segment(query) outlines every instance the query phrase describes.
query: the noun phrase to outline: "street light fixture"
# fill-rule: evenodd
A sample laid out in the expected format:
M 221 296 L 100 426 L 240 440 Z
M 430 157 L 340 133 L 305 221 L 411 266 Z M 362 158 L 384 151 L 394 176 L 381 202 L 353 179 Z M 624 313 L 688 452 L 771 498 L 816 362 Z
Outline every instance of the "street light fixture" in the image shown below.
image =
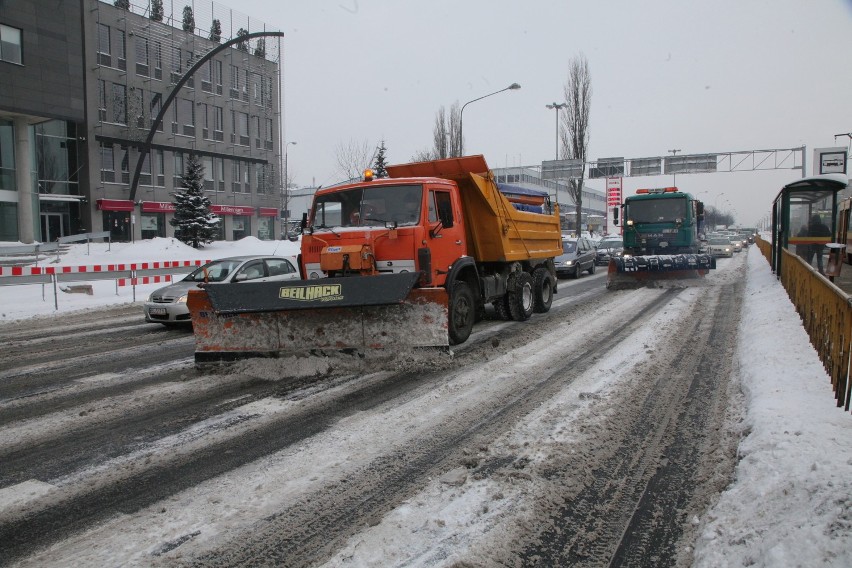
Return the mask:
M 567 103 L 558 103 L 554 102 L 554 103 L 546 105 L 546 108 L 555 110 L 556 120 L 556 150 L 555 159 L 558 160 L 559 158 L 558 147 L 559 149 L 559 130 L 558 126 L 559 112 L 562 108 L 566 108 L 568 106 Z
M 289 219 L 289 211 L 290 207 L 289 202 L 289 190 L 288 167 L 288 146 L 298 144 L 294 141 L 289 141 L 284 146 L 284 191 L 282 196 L 283 202 L 282 207 L 284 215 L 284 223 L 283 232 L 286 237 L 288 231 Z
M 459 137 L 461 154 L 464 154 L 463 123 L 463 114 L 465 107 L 469 104 L 494 95 L 509 90 L 516 90 L 522 87 L 517 83 L 513 83 L 507 87 L 480 97 L 474 99 L 467 102 L 462 105 L 459 118 Z

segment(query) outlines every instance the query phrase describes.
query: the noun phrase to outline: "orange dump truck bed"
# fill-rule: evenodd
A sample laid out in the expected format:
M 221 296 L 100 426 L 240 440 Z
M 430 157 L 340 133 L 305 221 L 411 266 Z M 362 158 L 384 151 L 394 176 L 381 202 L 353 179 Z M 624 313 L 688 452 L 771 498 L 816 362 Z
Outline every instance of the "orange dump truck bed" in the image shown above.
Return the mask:
M 483 156 L 478 155 L 423 162 L 388 166 L 387 170 L 391 178 L 412 177 L 435 177 L 454 181 L 459 186 L 470 252 L 477 262 L 507 262 L 554 257 L 562 254 L 561 233 L 557 205 L 552 213 L 539 213 L 520 211 L 500 192 Z

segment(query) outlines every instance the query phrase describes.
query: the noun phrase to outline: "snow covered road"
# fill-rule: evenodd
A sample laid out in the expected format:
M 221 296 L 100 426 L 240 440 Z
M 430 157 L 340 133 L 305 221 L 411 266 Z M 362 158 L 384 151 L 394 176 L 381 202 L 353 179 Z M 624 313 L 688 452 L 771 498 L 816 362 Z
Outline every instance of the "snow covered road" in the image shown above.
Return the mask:
M 1 359 L 0 554 L 21 566 L 104 565 L 255 565 L 406 566 L 520 564 L 608 566 L 610 562 L 689 566 L 696 518 L 726 485 L 734 465 L 740 404 L 732 364 L 745 271 L 743 257 L 721 264 L 704 286 L 682 290 L 605 291 L 603 275 L 562 282 L 552 312 L 523 323 L 485 322 L 453 358 L 425 353 L 399 353 L 392 359 L 266 360 L 241 363 L 225 372 L 202 373 L 192 368 L 190 335 L 135 323 L 139 318 L 118 312 L 105 328 L 117 330 L 104 336 L 95 318 L 87 325 L 62 317 L 44 324 L 0 327 L 0 341 L 22 347 L 23 357 Z M 63 342 L 37 339 L 63 328 Z

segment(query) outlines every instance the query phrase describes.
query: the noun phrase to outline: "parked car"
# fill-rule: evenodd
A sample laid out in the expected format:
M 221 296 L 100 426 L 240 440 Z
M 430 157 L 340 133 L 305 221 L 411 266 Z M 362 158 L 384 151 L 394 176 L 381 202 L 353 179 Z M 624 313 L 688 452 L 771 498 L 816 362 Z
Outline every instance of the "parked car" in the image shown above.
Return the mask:
M 182 324 L 191 324 L 190 314 L 186 304 L 188 291 L 206 282 L 220 282 L 236 284 L 249 281 L 257 282 L 300 279 L 294 257 L 258 256 L 239 256 L 214 260 L 198 268 L 181 280 L 154 291 L 144 304 L 145 321 L 152 323 L 160 323 L 165 325 Z
M 715 257 L 733 257 L 733 246 L 728 238 L 724 237 L 711 237 L 709 240 L 710 253 Z
M 623 251 L 623 239 L 620 237 L 604 237 L 596 243 L 596 253 L 595 264 L 600 265 L 608 265 L 611 257 L 620 255 Z
M 589 239 L 581 237 L 572 239 L 562 239 L 563 250 L 563 254 L 554 259 L 557 276 L 562 277 L 572 276 L 577 279 L 583 271 L 587 270 L 590 274 L 594 274 L 595 270 L 595 264 L 596 250 Z

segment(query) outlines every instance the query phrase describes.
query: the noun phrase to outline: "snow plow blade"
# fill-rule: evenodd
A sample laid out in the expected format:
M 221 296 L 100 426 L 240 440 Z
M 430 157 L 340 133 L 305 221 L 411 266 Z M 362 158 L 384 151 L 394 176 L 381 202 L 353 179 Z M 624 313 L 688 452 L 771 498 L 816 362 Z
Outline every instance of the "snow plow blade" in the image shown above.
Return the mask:
M 608 271 L 607 288 L 613 290 L 637 289 L 645 287 L 658 288 L 656 287 L 686 286 L 692 281 L 703 278 L 710 270 L 716 267 L 715 258 L 706 254 L 682 254 L 675 255 L 625 256 L 611 258 Z
M 190 292 L 187 302 L 191 314 L 196 344 L 194 362 L 198 365 L 256 357 L 304 356 L 327 352 L 363 353 L 375 349 L 393 350 L 415 347 L 448 347 L 448 298 L 444 288 L 414 288 L 418 272 L 389 275 L 219 285 L 212 284 Z

